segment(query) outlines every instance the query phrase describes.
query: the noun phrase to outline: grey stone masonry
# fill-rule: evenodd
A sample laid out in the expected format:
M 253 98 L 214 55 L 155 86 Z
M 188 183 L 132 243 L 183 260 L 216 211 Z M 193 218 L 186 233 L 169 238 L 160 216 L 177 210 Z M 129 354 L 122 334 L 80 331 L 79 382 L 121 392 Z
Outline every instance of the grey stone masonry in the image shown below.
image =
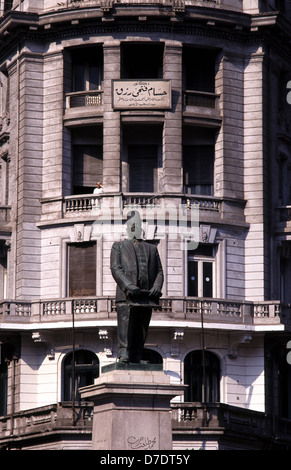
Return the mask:
M 120 113 L 112 108 L 112 96 L 111 81 L 115 79 L 120 79 L 120 45 L 119 41 L 115 43 L 114 42 L 104 44 L 104 86 L 103 101 L 104 105 L 103 126 L 103 183 L 105 191 L 120 191 Z
M 181 43 L 169 42 L 165 42 L 164 69 L 164 79 L 171 79 L 172 91 L 172 110 L 165 112 L 165 119 L 163 135 L 163 181 L 161 190 L 164 192 L 177 193 L 182 193 L 182 187 L 181 171 L 182 165 L 182 103 L 182 47 Z
M 19 105 L 20 109 L 19 122 L 19 132 L 18 165 L 17 235 L 16 284 L 16 298 L 27 298 L 40 297 L 40 257 L 41 253 L 40 240 L 40 233 L 35 224 L 40 218 L 40 200 L 42 193 L 42 169 L 43 157 L 42 153 L 43 141 L 43 85 L 42 81 L 43 67 L 42 57 L 37 54 L 25 54 L 19 60 Z

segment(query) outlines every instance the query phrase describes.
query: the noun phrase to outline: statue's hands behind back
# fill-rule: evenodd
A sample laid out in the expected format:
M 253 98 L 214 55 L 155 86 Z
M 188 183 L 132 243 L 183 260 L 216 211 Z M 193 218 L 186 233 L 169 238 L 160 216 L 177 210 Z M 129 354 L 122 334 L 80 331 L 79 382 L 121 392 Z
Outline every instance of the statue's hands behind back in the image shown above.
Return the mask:
M 138 296 L 140 293 L 140 288 L 132 284 L 130 284 L 126 289 L 126 295 L 131 296 L 129 297 Z

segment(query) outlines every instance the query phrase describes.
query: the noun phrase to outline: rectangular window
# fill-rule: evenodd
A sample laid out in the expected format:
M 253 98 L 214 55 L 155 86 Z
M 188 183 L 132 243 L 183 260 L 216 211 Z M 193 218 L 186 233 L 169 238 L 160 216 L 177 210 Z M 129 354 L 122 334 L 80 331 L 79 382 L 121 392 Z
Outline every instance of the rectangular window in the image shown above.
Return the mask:
M 200 244 L 196 250 L 190 250 L 188 253 L 187 265 L 188 271 L 188 282 L 187 295 L 191 297 L 201 297 L 212 298 L 214 294 L 214 268 L 213 245 L 204 245 Z
M 13 0 L 4 0 L 4 12 L 6 12 L 12 9 L 13 4 Z
M 184 188 L 184 192 L 188 194 L 207 195 L 213 195 L 214 160 L 214 145 L 188 145 L 183 147 L 183 168 Z
M 158 160 L 158 145 L 145 145 L 141 146 L 137 145 L 129 145 L 128 148 L 129 181 L 129 192 L 154 192 L 156 187 Z
M 73 92 L 96 90 L 100 89 L 101 87 L 103 76 L 103 62 L 102 49 L 97 47 L 92 47 L 88 48 L 80 48 L 72 52 L 72 58 L 73 84 Z
M 86 242 L 84 243 L 68 244 L 68 297 L 96 296 L 96 242 Z
M 1 240 L 0 243 L 0 300 L 6 299 L 7 297 L 7 248 L 5 245 L 5 241 Z
M 281 301 L 286 303 L 290 303 L 291 301 L 291 293 L 290 289 L 291 279 L 291 257 L 287 258 L 288 257 L 281 257 L 280 260 L 280 277 L 281 297 Z
M 185 47 L 183 54 L 183 63 L 184 85 L 184 89 L 189 90 L 211 93 L 215 93 L 215 67 L 216 51 L 202 49 L 191 47 Z
M 73 145 L 73 194 L 87 194 L 92 193 L 98 181 L 102 182 L 103 174 L 103 150 L 102 145 L 82 145 Z
M 121 48 L 122 66 L 122 79 L 154 79 L 163 78 L 163 51 L 164 49 L 162 44 L 136 44 L 124 43 Z

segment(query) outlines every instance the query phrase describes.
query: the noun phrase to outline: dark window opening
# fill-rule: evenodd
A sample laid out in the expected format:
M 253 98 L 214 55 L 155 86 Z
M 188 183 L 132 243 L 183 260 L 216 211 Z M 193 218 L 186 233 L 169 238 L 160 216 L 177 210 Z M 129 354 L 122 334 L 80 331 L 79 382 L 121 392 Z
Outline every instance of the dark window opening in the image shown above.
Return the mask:
M 103 53 L 101 47 L 91 47 L 89 48 L 79 48 L 73 51 L 72 52 L 72 92 L 97 90 L 101 88 L 103 77 Z
M 184 192 L 189 194 L 206 195 L 213 195 L 214 162 L 214 145 L 187 145 L 183 147 L 183 166 L 184 188 Z
M 153 44 L 122 44 L 122 79 L 159 79 L 163 78 L 163 45 Z
M 64 376 L 63 389 L 63 397 L 64 401 L 71 401 L 73 398 L 72 394 L 73 392 L 73 377 L 75 378 L 74 383 L 75 396 L 74 399 L 78 401 L 80 400 L 80 394 L 78 388 L 94 384 L 94 379 L 99 377 L 99 361 L 97 357 L 93 352 L 86 350 L 77 350 L 74 354 L 74 365 L 73 363 L 73 353 L 70 353 L 65 357 L 63 365 Z M 73 372 L 73 365 L 75 367 Z
M 190 91 L 191 90 L 211 93 L 215 93 L 215 67 L 216 53 L 211 50 L 205 50 L 187 47 L 183 51 L 183 62 L 184 84 L 185 89 Z
M 85 242 L 83 243 L 68 244 L 68 297 L 96 296 L 96 242 Z
M 4 3 L 4 12 L 6 12 L 12 9 L 13 5 L 13 0 L 5 0 Z
M 218 357 L 214 354 L 208 351 L 204 351 L 205 371 L 205 378 L 204 380 L 203 365 L 203 355 L 201 350 L 197 351 L 193 351 L 186 356 L 184 363 L 184 383 L 188 385 L 188 386 L 185 392 L 185 401 L 190 402 L 202 402 L 202 389 L 205 382 L 205 402 L 220 402 L 220 363 Z
M 7 247 L 4 240 L 3 240 L 1 241 L 0 242 L 0 300 L 8 298 L 7 297 Z
M 153 350 L 147 349 L 145 348 L 143 351 L 142 356 L 142 360 L 145 361 L 149 362 L 151 364 L 163 364 L 163 360 L 160 354 L 157 352 Z
M 8 373 L 8 368 L 7 363 L 3 362 L 4 363 L 0 363 L 0 416 L 3 416 L 7 414 L 7 393 Z M 0 353 L 1 351 L 1 344 L 0 346 Z

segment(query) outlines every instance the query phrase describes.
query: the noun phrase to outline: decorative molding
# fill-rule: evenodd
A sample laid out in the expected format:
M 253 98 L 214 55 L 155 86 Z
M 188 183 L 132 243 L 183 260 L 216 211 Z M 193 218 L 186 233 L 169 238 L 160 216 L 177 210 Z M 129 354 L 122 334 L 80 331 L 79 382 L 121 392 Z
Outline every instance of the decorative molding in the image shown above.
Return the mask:
M 238 348 L 240 344 L 245 344 L 249 343 L 252 339 L 252 336 L 249 334 L 242 334 L 235 338 L 230 344 L 228 350 L 228 357 L 231 359 L 236 359 L 238 356 Z
M 32 332 L 32 340 L 36 343 L 44 343 L 47 347 L 47 356 L 49 359 L 50 360 L 54 360 L 55 358 L 55 348 L 53 347 L 51 342 L 45 334 L 41 333 L 38 331 L 34 332 Z

